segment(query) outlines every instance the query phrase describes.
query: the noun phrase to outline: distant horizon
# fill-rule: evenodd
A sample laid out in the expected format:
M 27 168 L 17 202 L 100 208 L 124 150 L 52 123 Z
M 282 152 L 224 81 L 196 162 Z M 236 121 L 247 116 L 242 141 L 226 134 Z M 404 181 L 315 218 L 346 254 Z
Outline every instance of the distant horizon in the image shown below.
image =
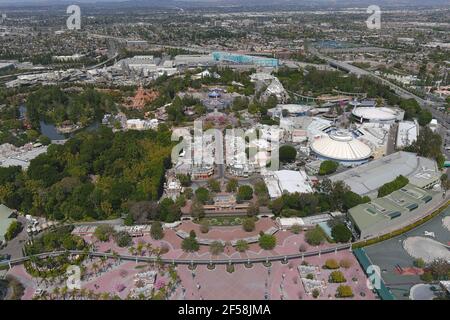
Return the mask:
M 176 5 L 180 5 L 188 7 L 211 6 L 216 7 L 237 6 L 248 7 L 275 6 L 279 5 L 284 6 L 300 6 L 319 7 L 324 6 L 331 7 L 336 6 L 340 7 L 345 6 L 364 6 L 372 4 L 381 5 L 385 5 L 391 7 L 432 6 L 437 6 L 448 5 L 448 0 L 138 0 L 134 1 L 128 0 L 0 0 L 0 5 L 10 5 L 14 7 L 26 5 L 31 6 L 35 5 L 39 6 L 52 5 L 78 4 L 105 5 L 110 4 L 115 5 L 122 4 L 130 6 L 135 5 L 158 6 L 166 7 Z

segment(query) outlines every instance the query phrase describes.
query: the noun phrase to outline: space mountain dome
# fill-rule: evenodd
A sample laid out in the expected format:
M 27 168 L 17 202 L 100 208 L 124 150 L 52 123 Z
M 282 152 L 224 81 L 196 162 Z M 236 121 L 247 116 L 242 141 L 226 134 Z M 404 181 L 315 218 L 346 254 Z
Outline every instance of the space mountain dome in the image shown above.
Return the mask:
M 311 150 L 320 158 L 327 160 L 332 160 L 343 163 L 351 163 L 364 162 L 368 160 L 372 154 L 372 150 L 369 146 L 353 137 L 353 135 L 348 131 L 342 130 L 338 130 L 331 133 L 327 136 L 323 136 L 315 140 L 311 145 Z

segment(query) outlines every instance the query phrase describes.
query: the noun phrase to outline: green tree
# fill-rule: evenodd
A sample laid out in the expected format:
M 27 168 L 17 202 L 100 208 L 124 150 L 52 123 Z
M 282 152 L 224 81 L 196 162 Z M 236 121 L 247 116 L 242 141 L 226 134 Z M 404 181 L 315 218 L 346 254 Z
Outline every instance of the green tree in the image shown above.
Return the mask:
M 127 231 L 121 231 L 117 233 L 116 233 L 114 237 L 116 242 L 119 247 L 127 247 L 131 245 L 132 243 L 132 238 Z
M 253 190 L 251 186 L 247 185 L 241 185 L 238 190 L 237 199 L 238 201 L 247 200 L 251 200 L 253 197 Z
M 335 225 L 332 229 L 331 234 L 333 238 L 335 241 L 345 243 L 351 240 L 352 236 L 352 234 L 350 230 L 342 223 Z
M 209 249 L 211 254 L 214 255 L 218 255 L 224 252 L 224 244 L 222 242 L 218 241 L 213 241 L 210 245 Z
M 180 182 L 183 187 L 187 187 L 191 186 L 191 182 L 192 183 L 190 175 L 186 174 L 177 174 L 176 176 L 177 178 Z
M 305 233 L 305 239 L 308 244 L 316 246 L 321 244 L 325 241 L 325 237 L 322 230 L 319 226 L 317 226 L 313 229 L 309 230 Z
M 195 192 L 195 196 L 197 200 L 203 204 L 209 201 L 210 199 L 210 195 L 208 189 L 207 189 L 203 187 L 199 187 Z
M 291 162 L 295 161 L 297 153 L 296 149 L 292 146 L 288 145 L 284 145 L 279 148 L 279 157 L 280 161 L 284 163 L 287 162 Z
M 214 178 L 210 178 L 207 183 L 210 190 L 213 192 L 217 193 L 221 191 L 220 183 L 216 180 Z
M 249 244 L 244 240 L 241 239 L 236 242 L 236 250 L 240 252 L 244 252 L 249 249 Z
M 326 160 L 322 162 L 319 169 L 319 175 L 327 175 L 335 172 L 337 169 L 339 165 L 337 162 L 329 160 Z
M 236 179 L 232 178 L 230 178 L 226 186 L 226 191 L 229 192 L 235 192 L 237 190 L 238 186 L 238 181 Z
M 254 218 L 245 218 L 243 222 L 243 228 L 246 232 L 250 232 L 254 230 L 255 228 L 255 223 Z
M 262 234 L 259 238 L 259 244 L 262 249 L 267 250 L 271 250 L 275 248 L 276 244 L 276 237 L 273 235 L 266 234 Z
M 161 222 L 159 221 L 153 221 L 151 225 L 151 228 L 150 233 L 152 238 L 156 240 L 159 240 L 163 238 L 164 237 L 164 233 Z
M 94 232 L 95 237 L 99 240 L 104 242 L 109 241 L 110 237 L 115 235 L 115 231 L 113 227 L 111 225 L 107 224 L 102 224 L 98 226 L 97 226 Z
M 192 234 L 188 237 L 184 239 L 183 240 L 181 246 L 183 251 L 188 252 L 194 252 L 198 251 L 200 247 L 198 242 L 196 239 L 195 234 L 195 232 L 193 237 Z
M 430 123 L 432 119 L 432 115 L 430 111 L 422 109 L 418 115 L 418 122 L 420 126 L 425 126 L 429 124 Z

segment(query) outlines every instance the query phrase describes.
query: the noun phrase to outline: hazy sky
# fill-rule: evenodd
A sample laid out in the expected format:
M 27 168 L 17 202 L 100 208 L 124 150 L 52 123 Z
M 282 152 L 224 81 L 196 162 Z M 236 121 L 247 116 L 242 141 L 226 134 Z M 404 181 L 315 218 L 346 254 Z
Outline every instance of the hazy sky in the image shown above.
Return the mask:
M 318 4 L 323 3 L 328 5 L 333 4 L 345 3 L 346 4 L 359 4 L 357 3 L 366 4 L 368 3 L 373 4 L 387 4 L 391 5 L 404 4 L 417 4 L 421 5 L 434 4 L 439 4 L 443 5 L 448 4 L 450 8 L 450 0 L 258 0 L 260 1 L 253 0 L 136 0 L 139 2 L 147 2 L 161 4 L 163 5 L 169 2 L 186 3 L 192 2 L 195 3 L 215 3 L 226 4 L 227 2 L 235 4 L 257 3 L 268 4 L 280 4 L 284 3 L 295 4 Z M 128 2 L 132 3 L 132 0 L 0 0 L 0 4 L 16 4 L 20 3 L 35 4 L 80 3 L 111 2 Z

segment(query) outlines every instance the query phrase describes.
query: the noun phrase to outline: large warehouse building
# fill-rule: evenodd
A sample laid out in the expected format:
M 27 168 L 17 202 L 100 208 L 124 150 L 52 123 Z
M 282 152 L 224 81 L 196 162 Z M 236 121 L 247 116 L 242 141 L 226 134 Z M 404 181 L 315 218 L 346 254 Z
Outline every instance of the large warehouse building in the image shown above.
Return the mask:
M 403 120 L 404 115 L 404 111 L 399 109 L 383 107 L 357 107 L 353 109 L 352 114 L 359 122 L 367 122 L 388 123 L 392 123 Z
M 332 132 L 327 136 L 323 136 L 316 139 L 312 142 L 311 147 L 312 152 L 318 156 L 321 160 L 331 160 L 339 162 L 344 165 L 349 166 L 360 164 L 368 161 L 372 154 L 372 151 L 370 147 L 364 143 L 354 138 L 352 134 L 348 131 L 338 130 L 339 131 Z
M 387 156 L 380 159 L 369 162 L 360 166 L 332 176 L 329 178 L 333 181 L 344 181 L 350 187 L 352 191 L 362 196 L 367 195 L 372 198 L 376 198 L 378 190 L 382 185 L 395 179 L 397 176 L 402 175 L 408 178 L 410 183 L 418 187 L 426 189 L 440 183 L 440 173 L 434 160 L 418 156 L 414 153 L 400 151 Z
M 362 204 L 352 208 L 348 211 L 350 220 L 352 221 L 354 227 L 359 234 L 361 239 L 365 239 L 377 236 L 395 230 L 413 222 L 419 218 L 424 212 L 423 208 L 438 193 L 425 190 L 410 184 L 408 185 L 382 198 L 377 198 L 368 203 Z

